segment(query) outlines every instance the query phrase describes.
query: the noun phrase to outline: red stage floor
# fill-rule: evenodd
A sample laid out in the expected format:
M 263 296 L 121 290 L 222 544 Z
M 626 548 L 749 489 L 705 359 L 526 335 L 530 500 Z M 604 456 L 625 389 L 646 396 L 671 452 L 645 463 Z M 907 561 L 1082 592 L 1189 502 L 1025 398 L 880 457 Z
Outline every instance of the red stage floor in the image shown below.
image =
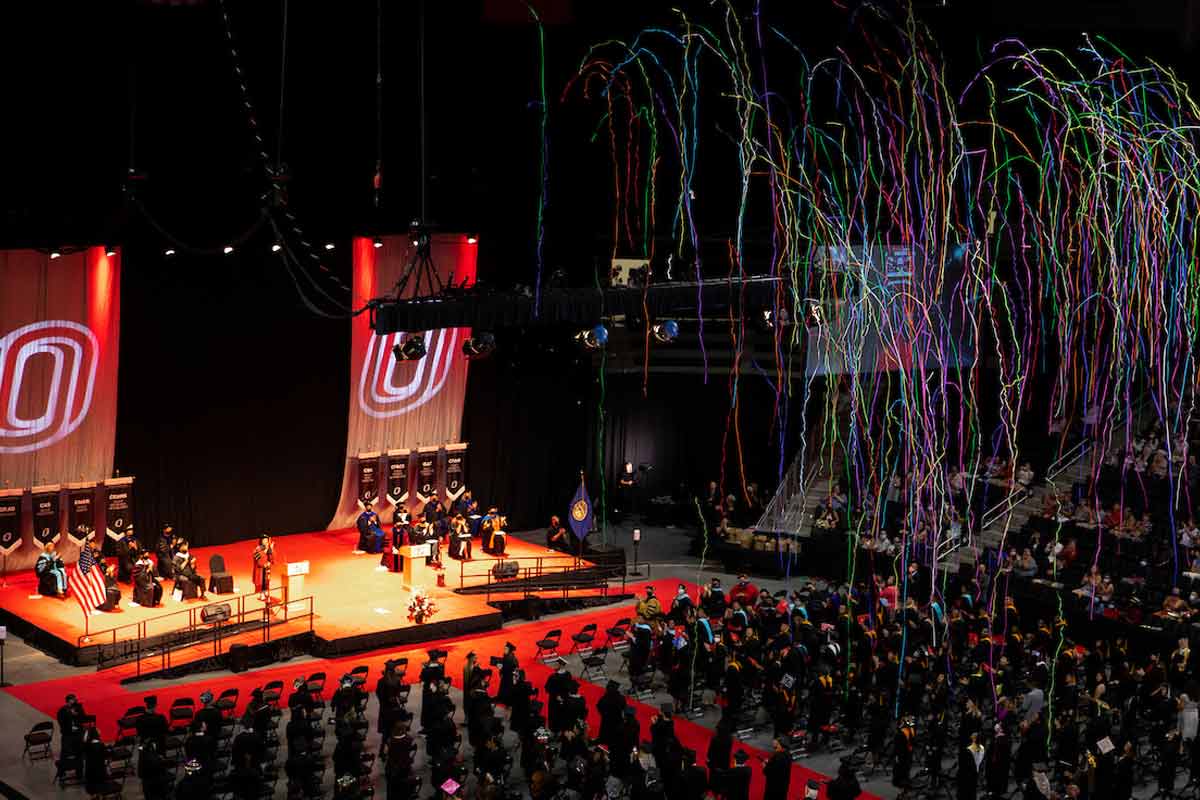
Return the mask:
M 284 562 L 310 561 L 310 572 L 306 577 L 303 595 L 314 597 L 314 633 L 327 642 L 416 626 L 406 618 L 411 592 L 403 587 L 401 576 L 379 568 L 379 556 L 352 554 L 359 535 L 352 529 L 292 535 L 276 538 L 276 583 Z M 187 622 L 183 615 L 156 620 L 172 612 L 207 603 L 200 600 L 176 602 L 168 596 L 159 608 L 130 607 L 131 587 L 123 585 L 122 608 L 116 612 L 94 615 L 86 620 L 75 598 L 58 599 L 36 596 L 36 579 L 31 570 L 8 576 L 8 586 L 0 589 L 0 608 L 74 647 L 88 625 L 92 644 L 112 639 L 97 633 L 146 620 L 146 638 L 180 628 Z M 461 584 L 482 585 L 495 559 L 475 546 L 474 560 L 465 564 L 444 557 L 446 587 L 426 586 L 439 608 L 436 622 L 498 614 L 483 595 L 461 595 L 452 591 Z M 256 542 L 249 540 L 228 545 L 193 549 L 204 575 L 211 555 L 221 553 L 235 580 L 235 595 L 251 594 L 251 553 Z M 545 564 L 567 565 L 572 559 L 512 537 L 508 543 L 507 558 L 531 565 L 536 558 L 555 559 Z M 121 639 L 136 637 L 136 626 L 119 633 Z M 230 595 L 209 595 L 208 602 L 230 599 Z M 163 581 L 165 593 L 171 592 L 171 581 Z M 247 610 L 262 604 L 248 600 Z

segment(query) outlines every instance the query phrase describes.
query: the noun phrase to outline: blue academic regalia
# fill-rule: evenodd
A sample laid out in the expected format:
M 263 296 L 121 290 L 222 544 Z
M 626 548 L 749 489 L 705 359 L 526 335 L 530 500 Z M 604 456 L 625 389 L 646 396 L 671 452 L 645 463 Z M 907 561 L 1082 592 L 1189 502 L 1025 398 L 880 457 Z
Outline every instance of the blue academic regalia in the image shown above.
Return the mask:
M 38 557 L 35 567 L 35 572 L 39 578 L 39 588 L 43 582 L 49 583 L 51 579 L 58 592 L 65 593 L 67 589 L 67 577 L 63 563 L 57 555 L 46 552 L 42 552 Z
M 369 553 L 377 554 L 381 551 L 384 535 L 378 515 L 373 510 L 365 510 L 358 516 L 357 527 L 360 534 L 360 548 Z

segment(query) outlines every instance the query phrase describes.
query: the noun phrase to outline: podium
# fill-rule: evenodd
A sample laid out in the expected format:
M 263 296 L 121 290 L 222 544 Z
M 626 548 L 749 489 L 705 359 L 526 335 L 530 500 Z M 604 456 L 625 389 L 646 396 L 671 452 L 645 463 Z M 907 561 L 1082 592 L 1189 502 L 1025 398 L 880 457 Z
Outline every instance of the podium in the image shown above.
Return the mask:
M 308 560 L 297 562 L 288 562 L 283 577 L 284 600 L 288 611 L 292 613 L 303 613 L 304 609 L 300 603 L 292 603 L 293 598 L 300 598 L 304 596 L 305 576 L 310 572 L 310 564 Z
M 435 571 L 424 562 L 432 553 L 432 542 L 424 542 L 426 543 L 400 546 L 396 549 L 403 558 L 402 579 L 404 586 L 410 590 L 416 587 L 436 584 L 436 578 Z

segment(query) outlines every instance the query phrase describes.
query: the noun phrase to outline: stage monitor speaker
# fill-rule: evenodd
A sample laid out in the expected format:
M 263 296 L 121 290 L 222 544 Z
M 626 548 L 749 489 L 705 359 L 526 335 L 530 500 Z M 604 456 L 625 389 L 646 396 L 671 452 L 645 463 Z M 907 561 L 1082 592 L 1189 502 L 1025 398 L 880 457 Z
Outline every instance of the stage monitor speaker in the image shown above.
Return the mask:
M 248 669 L 249 653 L 248 645 L 242 644 L 232 644 L 228 650 L 229 668 L 231 672 L 238 673 L 244 672 Z
M 495 564 L 492 570 L 493 576 L 497 579 L 506 579 L 516 577 L 519 572 L 519 562 L 516 560 L 501 560 Z
M 227 603 L 207 605 L 201 611 L 201 618 L 203 623 L 208 624 L 223 622 L 228 621 L 231 616 L 231 606 Z

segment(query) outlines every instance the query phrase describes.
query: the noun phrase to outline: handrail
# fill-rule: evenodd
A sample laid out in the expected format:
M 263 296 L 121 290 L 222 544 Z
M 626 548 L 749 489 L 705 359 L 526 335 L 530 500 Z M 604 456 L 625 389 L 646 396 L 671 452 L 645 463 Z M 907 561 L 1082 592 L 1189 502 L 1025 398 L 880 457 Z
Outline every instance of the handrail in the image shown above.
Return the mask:
M 313 631 L 315 612 L 315 599 L 312 595 L 301 598 L 293 599 L 285 598 L 273 605 L 265 605 L 259 610 L 263 613 L 261 617 L 262 643 L 271 642 L 271 629 L 273 624 L 279 625 L 271 619 L 277 613 L 282 612 L 284 624 L 294 620 L 307 618 L 309 622 L 309 633 Z M 193 641 L 185 640 L 172 645 L 168 643 L 157 648 L 149 648 L 143 653 L 142 640 L 137 640 L 136 663 L 136 676 L 142 676 L 142 661 L 151 659 L 157 654 L 160 661 L 160 670 L 166 671 L 172 667 L 171 654 L 175 651 L 194 646 L 202 641 L 202 638 Z M 211 627 L 213 649 L 212 658 L 218 657 L 222 654 L 221 642 L 224 637 L 221 633 L 227 629 L 224 623 L 216 622 Z M 293 613 L 292 606 L 305 603 L 307 610 L 299 614 Z M 238 624 L 245 624 L 246 620 L 242 618 Z
M 537 572 L 535 577 L 545 574 L 551 574 L 581 569 L 592 569 L 598 566 L 576 556 L 565 555 L 533 557 L 536 567 L 518 567 L 522 570 L 536 568 Z M 493 568 L 498 561 L 492 560 L 466 561 L 459 561 L 460 569 L 460 579 L 458 588 L 466 588 L 465 581 L 466 577 L 476 578 L 489 576 Z M 484 571 L 476 573 L 468 572 L 466 568 L 468 563 L 484 566 Z M 547 570 L 544 562 L 569 561 L 571 564 L 553 565 L 555 568 Z M 520 564 L 529 561 L 529 557 L 521 557 L 516 559 Z

